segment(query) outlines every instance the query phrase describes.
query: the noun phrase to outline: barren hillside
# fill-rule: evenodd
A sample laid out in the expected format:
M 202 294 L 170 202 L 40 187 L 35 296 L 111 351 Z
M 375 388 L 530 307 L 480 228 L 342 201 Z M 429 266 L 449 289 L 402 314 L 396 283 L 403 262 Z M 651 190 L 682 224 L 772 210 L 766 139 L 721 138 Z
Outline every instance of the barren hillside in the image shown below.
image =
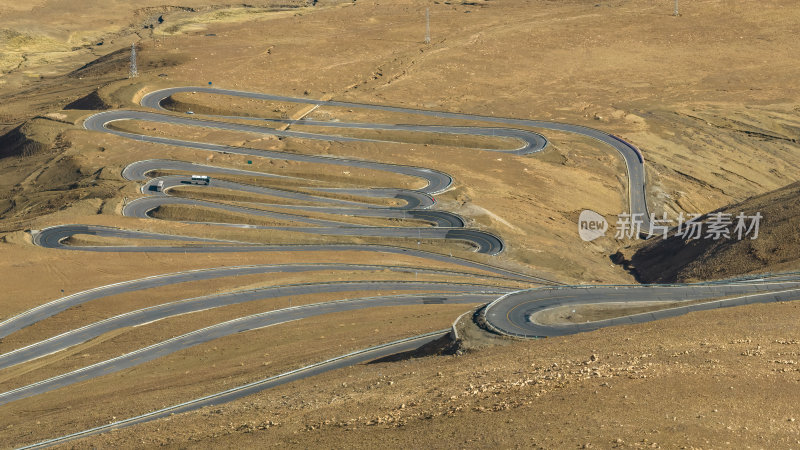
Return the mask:
M 261 1 L 245 5 L 203 0 L 163 2 L 36 0 L 25 3 L 0 0 L 0 307 L 0 322 L 40 305 L 103 286 L 189 271 L 274 266 L 288 269 L 184 281 L 109 294 L 66 309 L 0 339 L 0 356 L 61 334 L 136 311 L 207 297 L 312 284 L 366 282 L 473 284 L 491 301 L 503 292 L 550 284 L 612 284 L 687 281 L 800 269 L 796 212 L 800 212 L 800 96 L 795 55 L 800 54 L 800 6 L 793 0 L 681 2 L 681 15 L 673 16 L 673 0 Z M 523 341 L 505 339 L 496 347 L 340 369 L 221 405 L 74 442 L 75 446 L 326 447 L 729 447 L 790 448 L 798 446 L 798 304 L 782 303 L 702 312 L 647 324 L 613 327 L 573 336 Z M 420 304 L 348 310 L 248 329 L 47 392 L 0 404 L 0 447 L 18 446 L 106 424 L 397 339 L 444 329 L 479 302 L 441 303 L 448 290 L 431 288 Z M 520 145 L 517 139 L 487 135 L 350 128 L 333 141 L 188 125 L 178 120 L 210 120 L 310 133 L 327 131 L 318 122 L 485 127 L 499 126 L 482 118 L 461 119 L 305 102 L 327 100 L 574 124 L 617 136 L 642 150 L 649 210 L 660 215 L 717 211 L 763 215 L 758 239 L 737 241 L 658 239 L 638 244 L 608 236 L 584 243 L 576 233 L 579 212 L 590 208 L 610 220 L 630 208 L 627 165 L 614 148 L 579 134 L 519 126 L 548 138 L 546 149 L 527 155 L 496 152 Z M 401 288 L 353 287 L 349 290 L 258 297 L 131 324 L 0 370 L 0 391 L 7 392 L 227 321 L 319 303 L 398 296 Z M 434 224 L 417 218 L 357 217 L 321 209 L 306 214 L 314 221 L 340 220 L 349 229 L 419 227 L 402 236 L 366 236 L 230 225 L 284 226 L 308 204 L 401 207 L 410 197 L 370 196 L 368 191 L 415 193 L 435 211 L 463 220 L 465 228 L 503 239 L 502 254 L 477 253 L 468 240 L 423 238 Z M 164 239 L 153 246 L 176 246 L 175 252 L 126 251 L 149 241 L 78 233 L 58 245 L 115 248 L 107 252 L 35 246 L 32 231 L 71 223 L 276 248 L 238 253 L 189 251 L 192 245 Z M 164 101 L 173 122 L 125 119 L 108 127 L 139 135 L 139 139 L 84 128 L 84 120 L 104 110 L 160 113 L 140 103 L 145 94 L 170 87 L 191 87 Z M 123 214 L 132 201 L 159 193 L 155 178 L 184 177 L 217 169 L 212 178 L 228 184 L 204 188 L 187 181 L 169 193 L 177 201 L 141 217 Z M 441 192 L 421 193 L 425 178 L 367 167 L 327 164 L 324 157 L 415 168 L 448 175 L 453 183 Z M 126 167 L 145 160 L 190 164 L 156 169 L 135 180 L 122 176 Z M 197 92 L 199 86 L 293 97 L 295 102 Z M 148 142 L 143 137 L 185 140 L 217 149 Z M 131 43 L 137 50 L 138 77 L 128 78 Z M 611 261 L 621 250 L 628 269 Z M 428 8 L 432 40 L 424 41 Z M 383 244 L 398 251 L 385 253 L 370 250 Z M 267 209 L 284 215 L 265 220 Z M 347 251 L 321 245 L 352 245 Z
M 713 213 L 729 214 L 735 223 L 737 214 L 743 213 L 748 216 L 761 215 L 758 238 L 754 239 L 752 233 L 740 240 L 734 233 L 729 239 L 690 239 L 674 234 L 667 239 L 655 238 L 638 246 L 623 250 L 628 257 L 621 257 L 641 282 L 659 282 L 663 283 L 721 279 L 748 274 L 797 270 L 800 265 L 800 236 L 797 231 L 800 223 L 800 184 L 794 183 L 786 187 L 721 208 Z M 708 221 L 709 217 L 707 213 L 698 220 Z
M 529 448 L 672 448 L 741 447 L 792 448 L 798 445 L 797 384 L 798 337 L 796 327 L 800 304 L 769 304 L 707 312 L 641 325 L 613 328 L 575 336 L 514 343 L 460 356 L 433 356 L 394 363 L 384 363 L 361 366 L 323 375 L 303 384 L 292 384 L 248 399 L 80 441 L 79 448 L 114 445 L 141 446 L 239 448 L 243 447 L 466 448 L 524 447 Z

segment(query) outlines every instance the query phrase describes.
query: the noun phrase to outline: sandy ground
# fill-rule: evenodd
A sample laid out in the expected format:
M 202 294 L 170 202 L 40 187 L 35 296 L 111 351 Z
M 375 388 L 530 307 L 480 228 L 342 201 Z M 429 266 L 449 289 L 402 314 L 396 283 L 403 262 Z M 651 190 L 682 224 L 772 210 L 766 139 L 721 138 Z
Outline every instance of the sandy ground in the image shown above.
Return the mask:
M 682 304 L 679 302 L 637 302 L 615 303 L 611 302 L 609 303 L 571 306 L 570 305 L 562 306 L 535 313 L 530 316 L 529 320 L 541 324 L 560 324 L 583 323 L 601 320 L 623 316 L 648 312 L 675 307 Z
M 686 239 L 673 235 L 666 240 L 660 239 L 623 249 L 620 253 L 622 264 L 643 282 L 660 282 L 687 281 L 728 277 L 769 272 L 796 271 L 798 267 L 798 249 L 800 245 L 800 238 L 796 232 L 798 223 L 797 213 L 800 209 L 800 183 L 794 183 L 783 188 L 722 208 L 720 212 L 731 216 L 735 224 L 737 215 L 753 216 L 760 214 L 757 239 L 753 239 L 755 230 L 743 235 L 741 240 L 733 230 L 731 239 Z
M 215 22 L 201 24 L 205 33 L 155 34 L 143 42 L 140 54 L 153 59 L 193 55 L 178 67 L 146 71 L 136 83 L 120 82 L 103 89 L 110 103 L 124 104 L 125 92 L 135 92 L 148 85 L 203 84 L 216 79 L 219 86 L 315 97 L 386 103 L 499 115 L 562 120 L 585 124 L 620 134 L 646 150 L 653 210 L 698 212 L 793 182 L 797 157 L 787 150 L 795 144 L 784 138 L 793 128 L 792 84 L 775 82 L 791 68 L 783 56 L 795 44 L 779 37 L 791 30 L 791 4 L 774 1 L 757 11 L 744 4 L 728 10 L 713 2 L 697 2 L 676 19 L 669 15 L 671 5 L 641 2 L 588 6 L 583 2 L 535 3 L 492 2 L 434 7 L 434 39 L 430 47 L 410 38 L 419 27 L 420 6 L 412 2 L 390 6 L 367 3 L 318 9 L 289 17 L 268 18 L 270 33 L 258 34 L 252 27 Z M 554 143 L 549 157 L 493 158 L 476 151 L 437 149 L 434 165 L 424 149 L 410 146 L 358 146 L 302 142 L 301 147 L 306 151 L 433 165 L 454 175 L 458 183 L 450 194 L 441 198 L 442 206 L 456 209 L 509 240 L 509 257 L 577 281 L 631 280 L 607 263 L 607 254 L 620 244 L 608 239 L 585 245 L 570 232 L 577 211 L 588 207 L 611 217 L 625 208 L 619 158 L 592 143 L 548 133 Z M 53 209 L 64 195 L 28 194 L 26 199 L 14 199 L 14 212 L 33 204 L 25 214 L 41 214 Z M 310 117 L 360 120 L 358 112 L 319 110 Z M 337 24 L 355 17 L 351 31 L 326 40 Z M 769 77 L 755 76 L 764 60 L 772 61 Z M 89 196 L 109 197 L 118 184 Z M 297 142 L 279 142 L 280 149 L 292 152 Z M 315 29 L 314 36 L 280 30 Z M 254 105 L 234 104 L 223 107 L 241 111 Z M 711 14 L 718 18 L 717 26 L 703 19 Z M 84 143 L 72 142 L 86 156 Z M 474 188 L 491 182 L 492 190 Z M 263 15 L 253 14 L 256 25 Z
M 260 379 L 352 351 L 400 338 L 446 328 L 451 318 L 470 305 L 426 305 L 421 307 L 378 308 L 371 310 L 332 314 L 262 329 L 213 341 L 108 376 L 98 385 L 92 382 L 79 383 L 57 391 L 4 405 L 0 414 L 7 419 L 0 443 L 5 446 L 31 441 L 43 436 L 66 434 L 72 431 L 98 425 L 119 418 L 131 416 Z M 85 353 L 81 352 L 71 357 L 80 359 Z M 121 405 L 119 398 L 129 399 Z M 83 412 L 78 417 L 74 412 L 79 410 Z
M 266 446 L 299 448 L 341 446 L 364 448 L 379 446 L 395 448 L 424 447 L 643 448 L 684 448 L 738 447 L 791 448 L 798 445 L 797 404 L 798 306 L 792 303 L 749 306 L 706 312 L 646 324 L 612 328 L 574 336 L 519 342 L 461 356 L 435 356 L 401 362 L 359 366 L 319 376 L 307 382 L 288 385 L 232 403 L 80 441 L 77 448 L 113 445 L 163 445 L 173 449 L 191 445 L 227 448 Z
M 100 107 L 133 107 L 144 92 L 173 85 L 208 85 L 280 94 L 568 122 L 590 126 L 622 136 L 644 150 L 652 212 L 704 212 L 798 181 L 796 63 L 799 8 L 790 0 L 727 3 L 714 0 L 682 1 L 682 17 L 671 17 L 672 1 L 590 2 L 583 1 L 369 2 L 326 2 L 289 13 L 237 8 L 208 10 L 206 1 L 183 2 L 198 11 L 170 9 L 150 0 L 139 11 L 121 1 L 85 14 L 62 15 L 59 8 L 76 8 L 59 0 L 38 0 L 27 5 L 0 2 L 4 24 L 0 37 L 6 49 L 0 80 L 0 124 L 3 130 L 0 164 L 0 318 L 73 292 L 146 275 L 222 265 L 332 261 L 386 263 L 386 257 L 361 253 L 281 253 L 234 255 L 95 255 L 33 248 L 23 231 L 63 223 L 86 223 L 260 242 L 316 239 L 120 217 L 122 202 L 139 196 L 137 184 L 124 181 L 119 173 L 129 162 L 152 157 L 314 176 L 319 184 L 400 185 L 414 182 L 373 173 L 331 173 L 325 169 L 235 156 L 144 144 L 82 130 L 80 120 Z M 91 444 L 249 446 L 275 442 L 284 446 L 431 445 L 447 437 L 457 446 L 614 446 L 635 445 L 795 447 L 793 406 L 796 402 L 796 306 L 767 305 L 698 314 L 662 322 L 543 341 L 519 343 L 462 357 L 436 358 L 352 368 L 226 406 L 95 438 Z M 573 282 L 633 282 L 633 276 L 608 258 L 627 243 L 604 237 L 588 244 L 579 240 L 574 224 L 581 209 L 590 208 L 613 220 L 627 205 L 624 166 L 615 152 L 583 138 L 547 132 L 551 145 L 539 155 L 516 157 L 448 145 L 330 143 L 193 131 L 196 136 L 291 152 L 345 156 L 435 168 L 455 177 L 452 189 L 436 197 L 439 207 L 465 216 L 471 225 L 503 236 L 509 249 L 496 259 L 426 241 L 420 247 Z M 5 407 L 0 416 L 14 419 L 2 433 L 6 445 L 57 435 L 192 397 L 238 381 L 261 378 L 262 349 L 248 349 L 246 336 L 237 336 L 214 344 L 231 358 L 201 349 Z M 330 317 L 288 328 L 277 369 L 443 326 L 468 309 L 466 305 L 420 311 L 364 313 L 366 326 L 344 332 Z M 102 355 L 149 342 L 144 329 L 124 333 L 30 371 L 43 376 Z M 292 117 L 303 112 L 296 106 L 184 97 L 177 106 Z M 326 120 L 431 123 L 408 115 L 319 108 L 308 117 Z M 19 335 L 20 344 L 66 328 L 82 314 L 73 312 Z M 163 336 L 215 321 L 213 313 L 162 322 Z M 128 81 L 125 48 L 138 41 L 140 77 Z M 319 335 L 356 338 L 346 346 L 306 345 Z M 228 280 L 186 288 L 186 292 L 205 292 L 236 287 Z M 431 8 L 432 43 L 424 45 L 424 8 Z M 152 296 L 154 302 L 180 297 L 180 289 L 165 289 Z M 115 304 L 114 312 L 134 309 L 140 301 L 130 296 Z M 443 268 L 415 258 L 392 256 L 391 262 Z M 156 134 L 187 131 L 140 124 Z M 793 259 L 774 259 L 784 271 L 797 267 Z M 137 391 L 143 395 L 130 402 L 114 401 Z M 100 307 L 84 319 L 113 313 Z M 64 16 L 80 17 L 67 30 Z M 93 92 L 79 107 L 67 105 Z M 103 397 L 129 382 L 128 390 Z M 163 13 L 165 24 L 148 26 Z M 104 54 L 96 64 L 80 66 Z

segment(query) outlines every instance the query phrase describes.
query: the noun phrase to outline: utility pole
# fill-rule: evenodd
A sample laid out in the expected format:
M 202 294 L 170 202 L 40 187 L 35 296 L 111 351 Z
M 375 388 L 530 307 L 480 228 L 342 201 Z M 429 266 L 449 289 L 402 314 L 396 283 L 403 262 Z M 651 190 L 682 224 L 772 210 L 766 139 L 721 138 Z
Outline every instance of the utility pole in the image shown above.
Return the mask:
M 129 78 L 134 78 L 138 76 L 138 72 L 136 60 L 136 49 L 135 44 L 132 43 L 131 46 L 130 65 L 129 74 Z
M 431 40 L 430 35 L 430 19 L 429 8 L 426 8 L 426 27 L 425 44 L 430 44 Z
M 675 0 L 674 12 L 673 15 L 677 17 L 678 15 L 679 17 L 679 4 L 678 6 L 679 0 Z

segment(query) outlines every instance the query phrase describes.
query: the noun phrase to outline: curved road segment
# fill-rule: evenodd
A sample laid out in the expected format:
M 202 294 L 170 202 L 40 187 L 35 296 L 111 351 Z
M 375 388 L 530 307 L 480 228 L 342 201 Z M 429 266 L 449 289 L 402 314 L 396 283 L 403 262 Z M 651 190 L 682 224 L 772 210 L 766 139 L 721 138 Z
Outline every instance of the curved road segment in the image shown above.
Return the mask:
M 284 373 L 178 404 L 119 421 L 114 422 L 86 430 L 21 447 L 21 449 L 45 448 L 78 439 L 182 413 L 196 410 L 201 408 L 225 403 L 287 383 L 299 380 L 329 371 L 351 366 L 393 355 L 414 350 L 429 343 L 446 336 L 449 330 L 443 330 L 375 346 L 350 353 Z
M 604 327 L 645 322 L 682 315 L 689 312 L 756 303 L 796 300 L 800 298 L 800 277 L 794 276 L 794 281 L 786 280 L 765 281 L 761 280 L 720 283 L 721 282 L 681 285 L 577 286 L 571 287 L 545 288 L 513 292 L 495 300 L 483 309 L 482 314 L 489 328 L 498 333 L 528 338 L 552 337 L 596 330 Z M 566 306 L 579 307 L 587 305 L 615 305 L 635 303 L 637 307 L 655 307 L 665 302 L 669 303 L 670 308 L 585 323 L 544 323 L 540 318 L 546 310 Z M 697 302 L 707 299 L 718 299 L 704 302 Z
M 161 194 L 135 200 L 124 209 L 123 214 L 145 218 L 150 211 L 167 204 L 181 204 L 207 207 L 255 216 L 318 225 L 314 228 L 289 226 L 275 227 L 252 225 L 246 227 L 331 235 L 432 239 L 449 239 L 466 241 L 475 246 L 478 252 L 493 255 L 503 251 L 502 239 L 487 232 L 463 228 L 464 220 L 452 213 L 422 210 L 410 210 L 409 206 L 427 207 L 433 204 L 430 194 L 440 192 L 450 186 L 452 179 L 443 173 L 427 169 L 340 158 L 292 154 L 152 137 L 117 131 L 107 125 L 122 120 L 147 120 L 156 122 L 273 134 L 316 139 L 338 140 L 342 137 L 281 131 L 268 128 L 206 120 L 190 119 L 161 114 L 127 111 L 111 111 L 92 115 L 83 125 L 90 130 L 103 131 L 148 142 L 287 160 L 340 165 L 385 171 L 425 179 L 428 185 L 418 192 L 398 189 L 356 190 L 331 190 L 351 194 L 373 197 L 382 196 L 406 201 L 406 206 L 397 211 L 390 208 L 365 209 L 363 215 L 360 209 L 350 208 L 346 210 L 295 207 L 293 209 L 354 216 L 419 219 L 431 222 L 436 227 L 382 227 L 354 226 L 345 222 L 314 219 L 299 215 L 198 200 L 171 198 L 163 192 L 179 185 L 189 184 L 190 178 L 168 177 L 157 181 L 164 182 Z M 299 200 L 331 203 L 333 201 L 314 196 L 214 180 L 214 186 L 236 191 L 272 195 Z M 128 179 L 139 179 L 154 170 L 179 170 L 187 167 L 180 163 L 150 161 L 149 166 L 138 161 L 135 168 L 127 169 L 123 172 Z M 234 175 L 252 175 L 252 171 L 242 171 L 205 166 L 213 172 Z M 538 142 L 527 142 L 522 150 L 529 152 L 540 150 Z M 153 182 L 146 184 L 145 194 L 152 192 Z M 470 129 L 464 127 L 460 132 L 469 134 Z M 356 138 L 347 138 L 348 141 L 364 141 Z M 347 202 L 353 206 L 358 206 L 358 202 Z M 517 129 L 515 136 L 523 134 Z
M 388 296 L 327 302 L 282 309 L 238 318 L 184 334 L 117 357 L 5 392 L 0 393 L 0 405 L 129 368 L 193 346 L 234 334 L 325 314 L 375 307 L 457 303 L 475 304 L 486 301 L 498 295 L 498 289 L 489 286 L 447 283 L 381 282 L 352 282 L 280 287 L 239 292 L 169 303 L 116 316 L 81 328 L 4 355 L 0 359 L 3 368 L 24 362 L 85 342 L 106 332 L 130 326 L 136 326 L 180 314 L 240 303 L 290 295 L 299 295 L 303 291 L 310 288 L 312 293 L 342 292 L 362 290 L 406 290 L 425 291 L 440 290 L 455 291 L 457 295 L 442 293 L 411 296 Z M 473 295 L 459 295 L 463 293 L 473 293 Z
M 642 227 L 646 231 L 649 227 L 649 217 L 646 200 L 644 160 L 641 151 L 631 144 L 618 137 L 602 131 L 584 126 L 553 122 L 438 111 L 392 106 L 333 101 L 316 100 L 232 90 L 203 87 L 175 87 L 152 92 L 143 97 L 141 103 L 143 107 L 164 110 L 161 102 L 172 95 L 182 92 L 198 92 L 272 101 L 308 104 L 309 105 L 365 109 L 421 115 L 445 119 L 454 119 L 473 120 L 515 126 L 536 128 L 574 133 L 597 140 L 615 149 L 622 157 L 626 164 L 629 182 L 629 198 L 631 214 L 641 214 L 645 222 Z M 543 147 L 547 142 L 542 138 Z M 514 134 L 507 137 L 519 137 Z M 499 128 L 500 131 L 508 128 Z
M 32 232 L 33 244 L 47 248 L 77 251 L 137 253 L 141 252 L 158 253 L 261 252 L 284 251 L 356 251 L 411 255 L 429 260 L 454 264 L 461 266 L 483 270 L 507 278 L 527 281 L 538 284 L 560 284 L 558 282 L 464 259 L 418 250 L 398 247 L 379 245 L 327 244 L 273 245 L 257 244 L 245 242 L 146 232 L 91 225 L 59 225 Z M 68 245 L 63 242 L 76 235 L 85 235 L 124 239 L 135 239 L 161 241 L 181 241 L 187 244 L 181 245 L 127 246 L 90 246 Z M 195 242 L 198 246 L 190 246 Z
M 121 110 L 99 113 L 88 118 L 84 124 L 85 128 L 148 142 L 296 161 L 321 163 L 380 170 L 422 178 L 428 182 L 420 191 L 429 194 L 441 192 L 453 181 L 446 174 L 428 169 L 333 157 L 291 154 L 157 137 L 121 131 L 108 126 L 118 121 L 131 120 L 163 123 L 329 141 L 374 141 L 344 136 L 281 130 L 265 127 L 149 112 Z M 509 125 L 520 125 L 572 132 L 597 139 L 615 148 L 623 157 L 628 168 L 631 211 L 648 218 L 645 200 L 643 158 L 637 149 L 621 139 L 590 128 L 546 122 L 511 119 L 354 103 L 322 101 L 211 88 L 182 87 L 156 91 L 145 96 L 141 102 L 144 107 L 165 111 L 161 105 L 166 98 L 178 92 L 198 92 L 220 94 L 266 100 L 355 108 L 365 108 L 449 118 L 494 121 Z M 497 254 L 503 250 L 502 240 L 498 237 L 482 231 L 461 228 L 464 222 L 454 215 L 443 218 L 438 213 L 406 212 L 400 217 L 422 219 L 436 224 L 435 228 L 382 227 L 348 226 L 340 222 L 330 223 L 289 214 L 222 205 L 212 202 L 194 201 L 195 205 L 271 218 L 304 222 L 318 227 L 270 227 L 266 228 L 330 235 L 364 236 L 462 240 L 472 243 L 480 253 Z M 501 128 L 348 123 L 335 122 L 268 120 L 274 122 L 336 128 L 363 128 L 387 130 L 507 137 L 522 141 L 522 147 L 506 152 L 521 155 L 538 152 L 547 145 L 547 140 L 539 134 L 528 130 Z M 138 200 L 124 212 L 139 217 L 147 217 L 147 212 L 167 204 L 192 204 L 187 200 L 167 199 L 164 194 L 145 200 Z M 370 211 L 369 217 L 394 217 L 396 213 Z M 220 183 L 219 187 L 230 189 L 243 190 L 242 186 Z M 359 216 L 358 210 L 341 211 L 345 215 Z M 650 223 L 645 219 L 642 228 L 647 229 Z M 243 189 L 254 193 L 253 186 Z M 158 180 L 175 182 L 180 180 Z M 352 192 L 357 195 L 365 192 Z
M 530 338 L 571 334 L 620 324 L 645 322 L 698 310 L 760 302 L 800 299 L 800 274 L 784 274 L 690 285 L 626 286 L 558 286 L 558 282 L 445 255 L 385 245 L 269 245 L 187 236 L 179 236 L 87 225 L 60 225 L 33 232 L 33 243 L 46 248 L 101 252 L 186 252 L 357 251 L 405 254 L 471 269 L 467 272 L 402 267 L 347 264 L 305 264 L 244 266 L 205 269 L 148 277 L 97 288 L 60 298 L 0 322 L 0 338 L 74 306 L 113 295 L 177 283 L 239 275 L 322 270 L 370 271 L 382 270 L 447 274 L 476 282 L 441 282 L 353 281 L 280 286 L 231 292 L 171 302 L 107 318 L 0 355 L 0 368 L 14 366 L 78 344 L 110 331 L 209 308 L 264 299 L 323 292 L 378 291 L 414 291 L 408 294 L 349 299 L 274 310 L 242 317 L 188 333 L 102 362 L 0 394 L 0 404 L 41 393 L 88 378 L 114 372 L 222 336 L 327 313 L 379 306 L 454 303 L 488 303 L 482 313 L 489 328 L 500 333 Z M 351 123 L 233 117 L 270 124 L 301 125 L 332 129 L 367 129 L 505 137 L 520 142 L 518 149 L 491 150 L 524 156 L 544 149 L 548 142 L 542 135 L 524 128 L 558 130 L 593 138 L 614 148 L 627 164 L 630 213 L 642 215 L 648 228 L 643 155 L 636 147 L 615 136 L 594 129 L 567 124 L 334 101 L 323 101 L 203 87 L 179 87 L 152 92 L 142 99 L 142 105 L 155 111 L 108 111 L 87 118 L 85 128 L 151 143 L 277 159 L 379 170 L 423 179 L 426 185 L 420 189 L 356 189 L 306 188 L 303 192 L 255 186 L 214 178 L 208 187 L 294 201 L 292 205 L 260 203 L 239 206 L 172 195 L 171 190 L 192 183 L 185 175 L 149 176 L 154 172 L 185 172 L 248 177 L 299 178 L 178 161 L 157 159 L 133 162 L 122 173 L 126 179 L 142 182 L 142 197 L 127 204 L 122 214 L 144 218 L 163 205 L 193 205 L 301 224 L 297 226 L 216 225 L 269 228 L 321 234 L 446 239 L 471 242 L 481 253 L 496 254 L 503 250 L 503 240 L 487 232 L 465 228 L 464 219 L 455 214 L 431 209 L 435 204 L 432 195 L 446 190 L 453 182 L 449 175 L 432 169 L 343 158 L 292 154 L 143 135 L 114 129 L 114 122 L 132 120 L 331 141 L 376 141 L 339 135 L 303 132 L 171 114 L 162 108 L 161 101 L 178 92 L 197 92 L 312 105 L 367 109 L 500 124 L 504 127 L 470 127 Z M 171 407 L 34 445 L 46 446 L 233 399 L 286 382 L 417 347 L 444 334 L 437 332 L 367 349 Z M 671 308 L 589 323 L 554 323 L 541 320 L 544 312 L 557 307 L 636 302 L 636 306 L 670 303 Z M 153 245 L 85 246 L 66 245 L 64 241 L 76 234 L 153 241 Z M 384 227 L 357 225 L 346 221 L 347 216 L 428 221 L 431 227 Z M 400 207 L 379 206 L 357 198 L 400 200 Z M 512 286 L 520 281 L 554 286 L 520 291 Z M 352 201 L 329 197 L 331 193 L 348 194 Z M 315 214 L 338 216 L 343 219 L 319 219 Z

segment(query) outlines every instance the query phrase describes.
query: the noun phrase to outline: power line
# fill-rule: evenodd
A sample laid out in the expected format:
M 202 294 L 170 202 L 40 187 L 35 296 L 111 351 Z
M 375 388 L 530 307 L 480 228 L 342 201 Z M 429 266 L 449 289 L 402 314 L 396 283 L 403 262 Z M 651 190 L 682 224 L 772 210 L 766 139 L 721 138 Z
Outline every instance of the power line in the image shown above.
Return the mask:
M 431 40 L 430 33 L 430 19 L 429 8 L 426 8 L 426 27 L 425 44 L 430 44 Z
M 138 76 L 138 73 L 136 57 L 136 49 L 135 44 L 131 44 L 130 66 L 129 73 L 129 78 L 134 78 Z

